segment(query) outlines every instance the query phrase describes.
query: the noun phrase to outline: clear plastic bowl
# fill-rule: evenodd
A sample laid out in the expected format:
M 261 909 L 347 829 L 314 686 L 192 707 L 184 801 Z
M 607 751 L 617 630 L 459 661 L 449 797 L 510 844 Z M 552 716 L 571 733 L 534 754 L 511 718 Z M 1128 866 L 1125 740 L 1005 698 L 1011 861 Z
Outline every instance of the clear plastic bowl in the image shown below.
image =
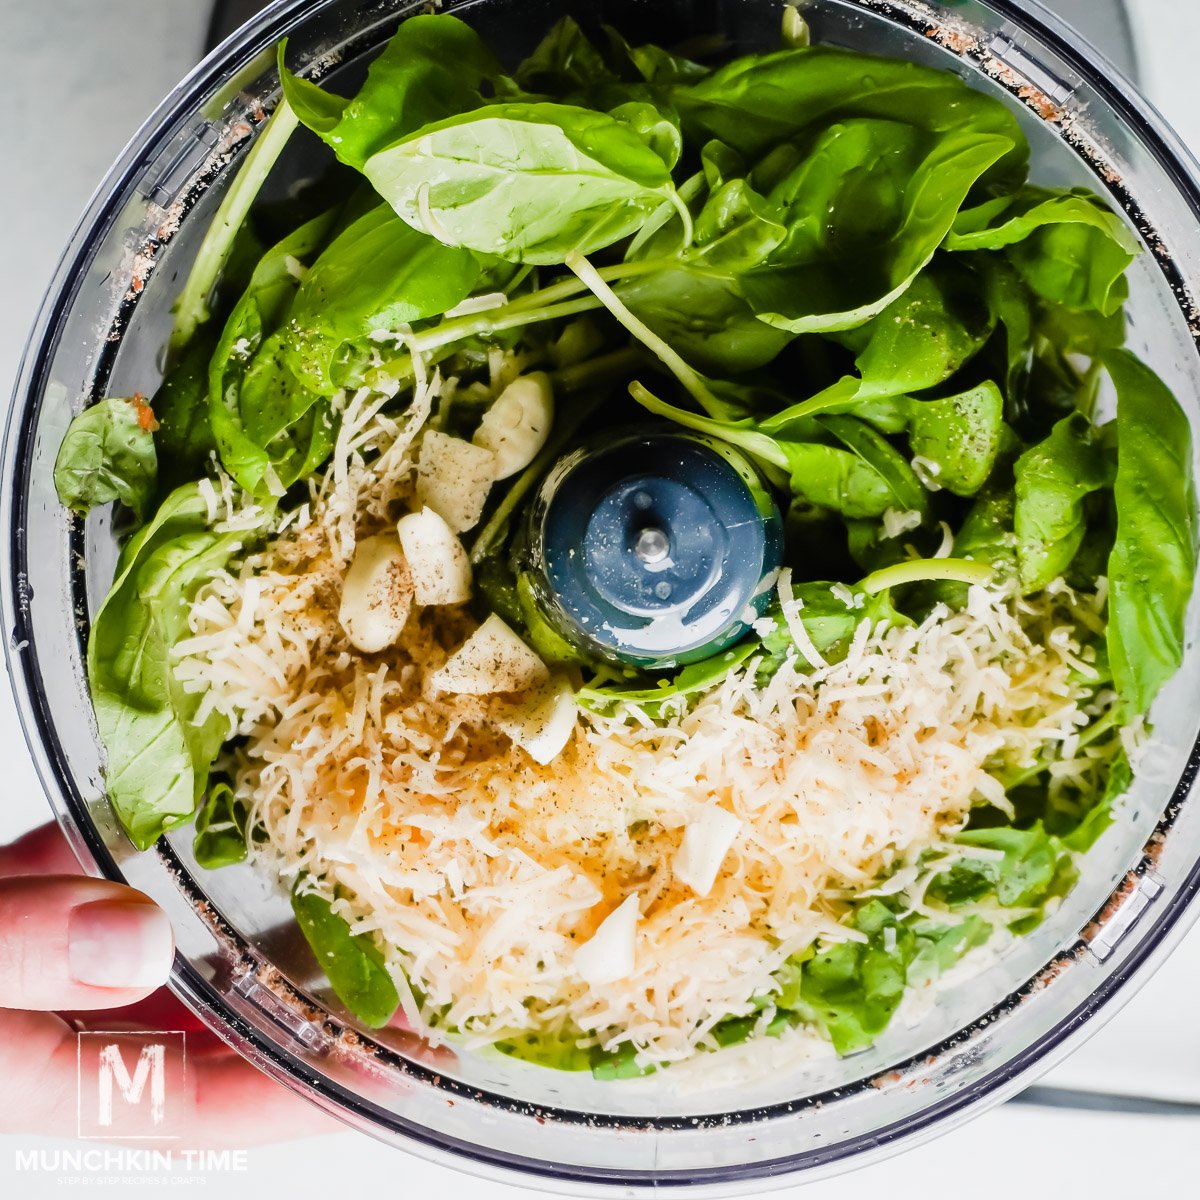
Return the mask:
M 271 883 L 239 867 L 206 873 L 193 863 L 186 829 L 141 855 L 125 840 L 106 801 L 83 667 L 88 620 L 112 577 L 114 546 L 105 514 L 78 523 L 55 501 L 50 474 L 58 443 L 71 415 L 100 395 L 154 391 L 172 301 L 219 196 L 278 94 L 271 47 L 286 34 L 293 61 L 324 63 L 333 77 L 355 73 L 415 6 L 375 0 L 281 0 L 226 42 L 174 91 L 129 146 L 94 197 L 60 265 L 30 340 L 8 425 L 3 474 L 3 610 L 21 719 L 53 808 L 87 867 L 145 890 L 169 911 L 179 938 L 172 986 L 216 1031 L 272 1076 L 355 1127 L 434 1160 L 504 1180 L 588 1193 L 686 1188 L 710 1192 L 759 1191 L 871 1161 L 944 1130 L 1015 1092 L 1111 1013 L 1182 936 L 1200 880 L 1200 806 L 1189 797 L 1199 764 L 1200 665 L 1190 624 L 1186 663 L 1155 708 L 1156 738 L 1121 818 L 1089 855 L 1079 884 L 1055 916 L 983 972 L 906 1006 L 874 1048 L 848 1058 L 790 1056 L 774 1041 L 762 1052 L 728 1050 L 642 1080 L 612 1083 L 427 1047 L 410 1036 L 359 1030 L 329 992 Z M 1131 345 L 1172 385 L 1195 427 L 1200 418 L 1195 296 L 1200 289 L 1200 203 L 1195 166 L 1159 117 L 1103 62 L 1030 0 L 926 4 L 911 0 L 816 0 L 804 10 L 816 39 L 950 67 L 1013 105 L 1030 135 L 1039 180 L 1092 186 L 1125 215 L 1149 247 L 1131 270 Z M 719 32 L 739 51 L 774 44 L 780 8 L 767 0 L 597 1 L 584 10 L 650 41 Z M 449 5 L 511 57 L 524 52 L 569 5 L 546 0 L 477 0 Z M 307 170 L 301 156 L 290 161 L 292 180 Z

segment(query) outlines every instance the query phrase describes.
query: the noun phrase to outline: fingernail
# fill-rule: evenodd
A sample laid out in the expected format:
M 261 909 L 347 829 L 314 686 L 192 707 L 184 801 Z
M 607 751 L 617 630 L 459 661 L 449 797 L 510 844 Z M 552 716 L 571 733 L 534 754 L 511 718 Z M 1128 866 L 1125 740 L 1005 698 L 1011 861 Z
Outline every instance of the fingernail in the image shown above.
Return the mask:
M 76 982 L 90 986 L 116 988 L 153 988 L 165 982 L 173 959 L 173 934 L 167 916 L 154 904 L 122 901 L 94 901 L 71 910 L 68 923 L 68 963 L 71 976 Z

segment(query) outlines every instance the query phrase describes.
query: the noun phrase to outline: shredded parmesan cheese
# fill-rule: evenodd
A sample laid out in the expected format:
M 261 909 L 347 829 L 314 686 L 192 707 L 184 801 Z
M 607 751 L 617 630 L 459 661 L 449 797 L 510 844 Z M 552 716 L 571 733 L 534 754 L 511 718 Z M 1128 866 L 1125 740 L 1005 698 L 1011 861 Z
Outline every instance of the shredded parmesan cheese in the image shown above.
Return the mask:
M 202 697 L 197 721 L 221 712 L 240 736 L 229 767 L 265 839 L 251 844 L 250 856 L 289 885 L 302 873 L 360 933 L 375 936 L 403 992 L 406 1014 L 433 1037 L 452 1033 L 473 1047 L 531 1030 L 578 1030 L 586 1044 L 634 1045 L 643 1064 L 679 1061 L 715 1043 L 711 1031 L 719 1020 L 759 1012 L 785 959 L 813 944 L 862 937 L 842 922 L 852 897 L 903 891 L 920 905 L 917 862 L 931 846 L 947 846 L 976 802 L 1005 802 L 994 771 L 1023 768 L 1050 752 L 1063 787 L 1104 769 L 1077 735 L 1112 698 L 1094 697 L 1081 678 L 1094 669 L 1074 630 L 1103 623 L 1099 606 L 1058 582 L 1034 600 L 975 586 L 963 611 L 936 608 L 922 624 L 894 629 L 862 621 L 843 660 L 829 664 L 811 644 L 787 570 L 778 577 L 780 604 L 798 650 L 761 686 L 753 658 L 702 694 L 663 703 L 654 718 L 631 704 L 605 716 L 583 711 L 563 728 L 564 746 L 544 765 L 513 740 L 513 697 L 438 692 L 429 682 L 478 627 L 464 606 L 415 607 L 396 644 L 378 656 L 356 653 L 337 619 L 342 581 L 356 545 L 416 505 L 414 443 L 443 382 L 419 364 L 408 410 L 388 415 L 385 396 L 367 391 L 339 395 L 340 426 L 332 463 L 301 512 L 287 515 L 268 546 L 201 588 L 190 613 L 190 637 L 178 647 L 177 678 Z M 238 501 L 221 478 L 204 492 L 215 521 L 239 520 Z M 601 953 L 593 937 L 619 911 L 621 936 Z

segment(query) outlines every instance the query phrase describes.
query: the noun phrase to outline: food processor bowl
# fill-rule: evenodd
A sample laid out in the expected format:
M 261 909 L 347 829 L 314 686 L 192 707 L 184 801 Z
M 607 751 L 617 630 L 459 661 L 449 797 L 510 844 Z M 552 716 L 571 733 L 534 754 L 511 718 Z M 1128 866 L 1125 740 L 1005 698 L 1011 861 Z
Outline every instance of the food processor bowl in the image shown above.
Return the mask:
M 279 96 L 273 45 L 287 35 L 290 60 L 346 89 L 415 5 L 381 0 L 279 0 L 210 55 L 157 110 L 103 182 L 66 251 L 33 331 L 9 418 L 3 468 L 3 604 L 10 668 L 29 745 L 58 819 L 87 868 L 147 891 L 168 911 L 178 936 L 172 987 L 211 1027 L 271 1076 L 357 1128 L 436 1161 L 499 1179 L 574 1192 L 759 1191 L 869 1162 L 944 1130 L 1011 1095 L 1110 1015 L 1176 943 L 1193 917 L 1200 878 L 1200 802 L 1191 796 L 1199 758 L 1200 662 L 1191 615 L 1185 663 L 1153 709 L 1154 739 L 1118 819 L 1087 857 L 1078 886 L 1039 929 L 996 954 L 985 970 L 953 972 L 940 986 L 909 998 L 874 1047 L 841 1060 L 804 1037 L 731 1048 L 641 1079 L 605 1083 L 490 1055 L 431 1048 L 410 1032 L 361 1029 L 334 998 L 293 924 L 285 895 L 244 865 L 208 872 L 195 864 L 186 827 L 139 854 L 122 833 L 107 802 L 83 665 L 88 624 L 112 577 L 116 548 L 107 511 L 80 521 L 58 504 L 51 479 L 55 453 L 71 416 L 99 396 L 154 392 L 173 301 L 221 195 Z M 1200 421 L 1196 296 L 1200 293 L 1200 197 L 1197 168 L 1162 121 L 1116 73 L 1035 3 L 998 0 L 813 0 L 802 9 L 815 39 L 949 68 L 1012 106 L 1029 135 L 1039 182 L 1092 187 L 1129 221 L 1147 247 L 1130 271 L 1130 344 L 1177 393 L 1194 429 Z M 599 0 L 580 6 L 551 0 L 469 0 L 440 6 L 473 24 L 510 61 L 527 51 L 556 18 L 576 8 L 586 24 L 607 21 L 640 39 L 671 44 L 718 34 L 733 53 L 776 45 L 781 12 L 775 0 Z M 296 139 L 264 200 L 280 199 L 315 170 L 315 150 Z

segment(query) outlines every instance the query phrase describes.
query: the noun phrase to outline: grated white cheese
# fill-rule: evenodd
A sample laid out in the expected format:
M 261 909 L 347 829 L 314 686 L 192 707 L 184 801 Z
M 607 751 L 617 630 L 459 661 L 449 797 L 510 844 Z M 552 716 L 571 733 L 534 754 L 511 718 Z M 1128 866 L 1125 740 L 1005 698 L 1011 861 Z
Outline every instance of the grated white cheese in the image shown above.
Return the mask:
M 888 540 L 896 538 L 919 527 L 922 519 L 920 512 L 913 510 L 902 511 L 889 507 L 884 513 L 882 519 L 882 525 L 883 539 Z
M 518 1030 L 566 1022 L 608 1045 L 634 1040 L 647 1062 L 687 1058 L 724 1016 L 749 1013 L 786 957 L 814 942 L 855 936 L 840 921 L 847 899 L 959 829 L 973 801 L 996 798 L 987 766 L 1024 764 L 1047 745 L 1062 744 L 1084 720 L 1069 660 L 1079 650 L 1046 637 L 1057 618 L 1048 606 L 1029 634 L 1001 594 L 976 588 L 968 613 L 937 612 L 920 626 L 871 632 L 864 622 L 845 661 L 811 670 L 788 662 L 760 689 L 751 663 L 659 724 L 633 709 L 606 718 L 583 712 L 567 746 L 548 767 L 537 764 L 504 734 L 501 698 L 426 695 L 421 687 L 474 625 L 462 608 L 418 613 L 390 659 L 369 664 L 351 653 L 330 612 L 340 577 L 323 525 L 290 532 L 247 569 L 215 580 L 197 599 L 178 671 L 186 686 L 204 693 L 201 717 L 214 709 L 240 718 L 237 787 L 270 837 L 252 855 L 287 882 L 307 870 L 330 897 L 336 887 L 357 930 L 377 934 L 393 967 L 407 974 L 422 997 L 418 1010 L 427 1027 L 454 1026 L 480 1045 Z M 604 917 L 635 891 L 642 897 L 634 966 L 625 978 L 588 983 L 577 970 L 576 954 Z M 705 896 L 678 878 L 675 866 L 697 806 L 716 801 L 738 824 Z
M 792 572 L 790 568 L 784 568 L 779 574 L 777 586 L 781 610 L 792 638 L 801 654 L 812 667 L 820 669 L 828 665 L 826 661 L 817 649 L 800 616 L 803 602 L 794 596 L 792 586 Z
M 760 687 L 753 658 L 707 691 L 651 717 L 633 705 L 606 716 L 568 713 L 551 755 L 532 756 L 513 739 L 518 700 L 506 695 L 438 694 L 427 684 L 478 626 L 463 605 L 416 606 L 396 645 L 380 656 L 357 654 L 337 621 L 343 575 L 357 545 L 415 507 L 415 442 L 444 383 L 417 360 L 412 397 L 403 413 L 385 412 L 388 396 L 365 389 L 336 398 L 341 420 L 332 463 L 301 510 L 281 521 L 271 544 L 202 587 L 189 614 L 190 637 L 178 646 L 177 677 L 202 698 L 197 721 L 221 712 L 242 739 L 232 759 L 236 788 L 267 835 L 250 855 L 288 885 L 304 873 L 358 932 L 375 936 L 400 986 L 407 1019 L 433 1032 L 453 1028 L 473 1046 L 532 1029 L 578 1029 L 586 1042 L 636 1045 L 642 1063 L 681 1061 L 712 1042 L 712 1026 L 728 1016 L 755 1013 L 784 960 L 813 943 L 862 938 L 841 922 L 851 897 L 904 892 L 917 912 L 930 876 L 915 865 L 929 847 L 955 854 L 951 841 L 975 802 L 1005 802 L 992 771 L 1028 767 L 1040 753 L 1057 755 L 1052 790 L 1104 771 L 1095 746 L 1079 747 L 1079 730 L 1116 700 L 1085 689 L 1093 656 L 1077 643 L 1075 622 L 1102 626 L 1102 606 L 1058 583 L 1032 600 L 974 586 L 963 611 L 936 610 L 921 624 L 897 629 L 860 623 L 846 658 L 830 665 L 811 645 L 788 571 L 777 580 L 780 603 L 799 652 Z M 223 476 L 204 490 L 213 520 L 246 520 L 247 506 Z M 618 911 L 625 914 L 599 966 L 580 953 Z M 497 358 L 493 387 L 513 368 Z

